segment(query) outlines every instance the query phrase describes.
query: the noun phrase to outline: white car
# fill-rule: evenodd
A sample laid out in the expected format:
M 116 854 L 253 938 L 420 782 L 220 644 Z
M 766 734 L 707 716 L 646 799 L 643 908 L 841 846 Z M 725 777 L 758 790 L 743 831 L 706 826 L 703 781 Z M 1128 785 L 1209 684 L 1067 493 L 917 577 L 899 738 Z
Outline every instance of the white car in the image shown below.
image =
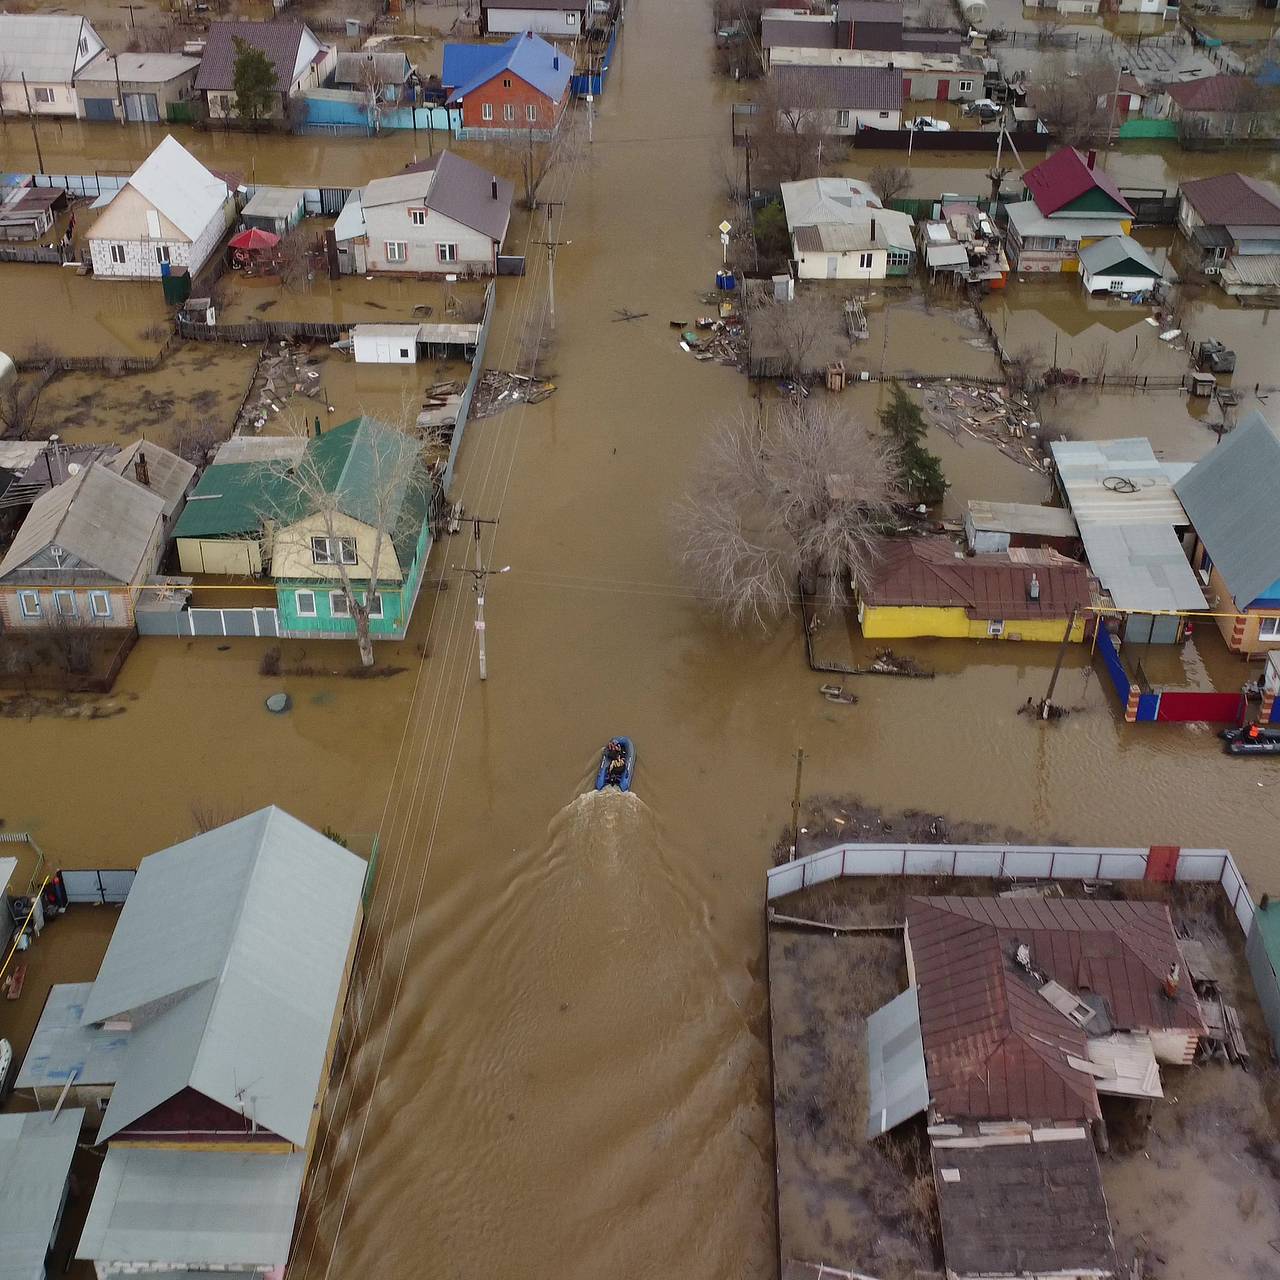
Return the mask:
M 945 121 L 926 116 L 916 118 L 907 126 L 914 131 L 921 131 L 942 132 L 951 130 L 951 125 Z

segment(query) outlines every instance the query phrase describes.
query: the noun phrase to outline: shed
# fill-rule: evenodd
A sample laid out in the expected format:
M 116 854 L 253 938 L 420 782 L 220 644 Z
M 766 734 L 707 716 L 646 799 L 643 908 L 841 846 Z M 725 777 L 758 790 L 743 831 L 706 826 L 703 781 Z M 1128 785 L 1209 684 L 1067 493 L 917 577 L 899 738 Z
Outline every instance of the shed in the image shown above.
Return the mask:
M 122 1067 L 130 1033 L 83 1025 L 82 1019 L 92 982 L 52 985 L 14 1086 L 41 1109 L 53 1108 L 64 1087 L 71 1084 L 68 1100 L 86 1109 L 87 1125 L 95 1130 Z
M 1012 547 L 1051 547 L 1066 554 L 1075 549 L 1079 536 L 1076 521 L 1069 511 L 1062 508 L 1027 504 L 969 500 L 964 520 L 966 537 L 969 549 L 977 553 L 1002 552 Z
M 420 357 L 454 356 L 466 359 L 473 353 L 479 337 L 479 325 L 464 323 L 388 323 L 354 325 L 351 330 L 354 359 L 361 363 L 416 363 Z
M 299 224 L 305 213 L 305 192 L 301 189 L 277 187 L 259 187 L 241 212 L 241 222 L 246 229 L 256 229 L 268 231 L 282 237 Z
M 264 522 L 278 504 L 283 488 L 281 473 L 287 461 L 274 462 L 256 461 L 217 464 L 206 469 L 188 499 L 172 535 L 176 545 L 181 572 L 257 576 L 263 573 Z
M 1102 292 L 1117 295 L 1128 295 L 1145 291 L 1162 278 L 1162 272 L 1148 251 L 1130 236 L 1125 234 L 1103 238 L 1083 246 L 1078 250 L 1083 288 L 1089 293 Z
M 0 1271 L 7 1280 L 46 1280 L 48 1257 L 59 1229 L 67 1198 L 71 1163 L 74 1156 L 84 1113 L 79 1109 L 65 1110 L 52 1121 L 47 1114 L 35 1113 L 0 1115 Z

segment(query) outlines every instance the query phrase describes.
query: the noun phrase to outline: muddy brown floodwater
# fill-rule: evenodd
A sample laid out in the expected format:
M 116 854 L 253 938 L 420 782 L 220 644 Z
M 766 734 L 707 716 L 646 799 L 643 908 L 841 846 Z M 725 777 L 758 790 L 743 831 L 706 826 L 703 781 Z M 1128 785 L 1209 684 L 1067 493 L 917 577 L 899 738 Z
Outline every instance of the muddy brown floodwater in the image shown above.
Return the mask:
M 692 314 L 716 267 L 729 90 L 710 79 L 712 39 L 704 0 L 633 0 L 586 166 L 552 185 L 567 207 L 559 221 L 557 393 L 539 407 L 514 409 L 469 427 L 456 486 L 469 511 L 502 519 L 485 544 L 490 564 L 513 566 L 487 592 L 489 680 L 478 683 L 469 590 L 424 591 L 408 641 L 378 651 L 406 673 L 379 681 L 257 674 L 264 643 L 143 640 L 114 692 L 125 713 L 95 721 L 49 717 L 0 722 L 5 758 L 0 813 L 66 865 L 121 866 L 192 832 L 191 803 L 229 816 L 274 801 L 315 825 L 381 836 L 381 869 L 352 1000 L 347 1052 L 327 1102 L 291 1277 L 308 1280 L 354 1276 L 731 1280 L 774 1275 L 773 1183 L 763 984 L 763 884 L 773 842 L 788 812 L 796 747 L 806 749 L 805 789 L 1092 843 L 1230 845 L 1258 890 L 1280 887 L 1273 836 L 1280 816 L 1280 775 L 1268 761 L 1231 760 L 1195 728 L 1124 725 L 1082 651 L 1071 655 L 1058 694 L 1080 710 L 1049 727 L 1013 713 L 1048 682 L 1054 646 L 928 642 L 905 646 L 939 671 L 936 680 L 867 682 L 855 708 L 823 702 L 794 625 L 767 636 L 726 636 L 691 596 L 670 558 L 667 512 L 713 422 L 748 394 L 735 372 L 695 362 L 673 342 L 667 319 Z M 402 163 L 404 141 L 350 144 L 311 139 L 256 143 L 259 179 L 351 178 Z M 1031 495 L 1043 482 L 977 445 L 957 451 L 957 494 Z M 525 313 L 545 303 L 546 262 L 533 246 L 530 275 L 502 296 L 489 361 L 510 367 Z M 585 798 L 602 741 L 626 731 L 640 747 L 635 794 Z M 348 665 L 355 648 L 290 644 L 285 661 Z M 434 550 L 429 577 L 450 579 L 468 547 L 452 541 Z M 104 164 L 144 139 L 103 127 Z M 290 716 L 265 715 L 262 698 L 283 686 L 295 699 Z M 929 333 L 911 305 L 899 330 L 918 345 Z M 237 140 L 217 137 L 202 149 L 231 160 Z M 1123 430 L 1126 398 L 1103 402 Z M 859 392 L 851 407 L 870 413 L 876 400 Z M 0 143 L 13 169 L 14 127 Z M 649 318 L 614 324 L 619 307 Z

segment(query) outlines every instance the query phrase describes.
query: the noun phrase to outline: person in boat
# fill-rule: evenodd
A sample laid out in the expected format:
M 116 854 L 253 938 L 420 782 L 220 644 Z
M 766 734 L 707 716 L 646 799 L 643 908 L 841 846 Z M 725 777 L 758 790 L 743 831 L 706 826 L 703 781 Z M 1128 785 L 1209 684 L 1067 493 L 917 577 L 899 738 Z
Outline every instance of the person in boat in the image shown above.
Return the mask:
M 609 782 L 619 782 L 626 771 L 626 756 L 625 749 L 619 740 L 615 739 L 609 742 L 606 749 L 607 762 L 606 771 L 606 777 Z
M 1250 725 L 1246 736 L 1252 741 L 1258 740 L 1261 736 L 1260 730 L 1258 725 L 1255 723 Z

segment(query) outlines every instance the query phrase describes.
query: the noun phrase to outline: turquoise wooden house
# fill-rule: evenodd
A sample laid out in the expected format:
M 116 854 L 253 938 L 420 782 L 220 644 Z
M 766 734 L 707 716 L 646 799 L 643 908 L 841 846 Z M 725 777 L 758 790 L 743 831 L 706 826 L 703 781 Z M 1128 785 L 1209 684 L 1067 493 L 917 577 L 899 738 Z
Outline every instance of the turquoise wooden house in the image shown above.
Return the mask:
M 290 505 L 272 516 L 268 533 L 272 577 L 275 583 L 281 636 L 348 639 L 356 633 L 344 580 L 363 604 L 374 590 L 369 629 L 374 638 L 401 639 L 407 631 L 431 544 L 430 511 L 434 482 L 417 440 L 364 415 L 311 440 L 298 464 Z

